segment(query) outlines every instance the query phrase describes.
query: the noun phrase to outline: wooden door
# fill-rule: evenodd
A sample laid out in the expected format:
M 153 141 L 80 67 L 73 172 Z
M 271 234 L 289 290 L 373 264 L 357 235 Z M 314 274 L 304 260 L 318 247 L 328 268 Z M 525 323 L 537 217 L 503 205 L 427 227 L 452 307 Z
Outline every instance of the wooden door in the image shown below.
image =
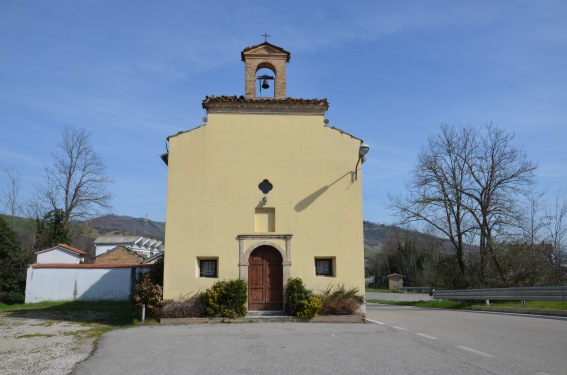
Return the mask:
M 283 277 L 282 256 L 277 250 L 270 246 L 260 246 L 252 252 L 249 259 L 248 282 L 249 293 L 248 294 L 248 309 L 252 311 L 270 310 L 283 311 Z

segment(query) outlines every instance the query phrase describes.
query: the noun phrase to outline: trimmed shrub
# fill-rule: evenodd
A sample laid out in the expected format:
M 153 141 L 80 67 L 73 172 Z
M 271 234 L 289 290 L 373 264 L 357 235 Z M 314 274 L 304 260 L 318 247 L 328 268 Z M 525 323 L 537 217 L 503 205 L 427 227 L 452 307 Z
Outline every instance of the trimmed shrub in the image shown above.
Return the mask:
M 364 300 L 364 296 L 359 294 L 358 288 L 345 289 L 344 284 L 340 284 L 335 287 L 333 285 L 329 285 L 326 290 L 322 292 L 319 296 L 322 302 L 321 315 L 354 315 L 360 307 Z
M 244 280 L 236 279 L 238 280 L 220 281 L 216 282 L 213 286 L 204 293 L 203 300 L 205 311 L 208 316 L 223 317 L 231 318 L 242 317 L 247 314 L 247 309 L 246 305 L 247 299 L 247 284 Z
M 136 282 L 136 290 L 133 298 L 134 308 L 137 317 L 141 317 L 142 311 L 142 305 L 146 304 L 145 314 L 146 318 L 160 320 L 162 301 L 162 287 L 153 283 L 149 274 L 140 274 Z
M 322 306 L 322 302 L 319 297 L 312 294 L 305 300 L 299 300 L 299 307 L 297 311 L 297 317 L 302 318 L 312 318 L 316 316 L 321 310 Z
M 199 293 L 190 297 L 182 298 L 175 300 L 164 300 L 162 304 L 161 317 L 164 318 L 182 318 L 201 317 L 205 316 L 205 308 L 203 301 L 205 293 Z
M 317 315 L 321 309 L 321 300 L 305 287 L 301 278 L 289 278 L 285 288 L 285 310 L 288 315 L 297 316 L 301 318 L 311 318 Z
M 297 312 L 300 308 L 300 301 L 308 299 L 311 292 L 306 289 L 301 278 L 295 278 L 291 277 L 288 280 L 284 290 L 285 298 L 285 310 L 288 315 L 296 316 Z

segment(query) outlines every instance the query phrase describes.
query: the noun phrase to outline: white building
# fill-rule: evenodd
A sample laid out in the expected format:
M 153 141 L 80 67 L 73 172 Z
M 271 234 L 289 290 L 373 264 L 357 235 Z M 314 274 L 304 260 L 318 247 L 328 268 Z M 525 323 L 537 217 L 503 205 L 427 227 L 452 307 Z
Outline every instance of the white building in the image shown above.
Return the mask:
M 94 242 L 96 249 L 96 256 L 100 255 L 118 246 L 127 246 L 145 256 L 153 255 L 164 251 L 164 247 L 161 241 L 145 237 L 133 235 L 109 235 L 107 236 L 99 236 Z
M 59 244 L 54 247 L 36 252 L 35 254 L 37 258 L 36 263 L 41 264 L 78 264 L 84 262 L 84 257 L 88 254 L 85 251 L 77 249 L 66 244 Z

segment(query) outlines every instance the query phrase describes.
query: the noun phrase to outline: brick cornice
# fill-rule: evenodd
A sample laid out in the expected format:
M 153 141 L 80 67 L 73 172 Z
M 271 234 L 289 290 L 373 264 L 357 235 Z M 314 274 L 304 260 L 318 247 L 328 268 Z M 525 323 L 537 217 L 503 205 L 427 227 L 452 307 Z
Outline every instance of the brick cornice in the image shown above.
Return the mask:
M 283 99 L 263 98 L 250 98 L 231 96 L 225 96 L 217 97 L 213 96 L 211 97 L 206 97 L 202 104 L 208 113 L 226 113 L 259 114 L 299 114 L 322 115 L 326 112 L 329 106 L 327 99 L 301 99 L 287 98 Z

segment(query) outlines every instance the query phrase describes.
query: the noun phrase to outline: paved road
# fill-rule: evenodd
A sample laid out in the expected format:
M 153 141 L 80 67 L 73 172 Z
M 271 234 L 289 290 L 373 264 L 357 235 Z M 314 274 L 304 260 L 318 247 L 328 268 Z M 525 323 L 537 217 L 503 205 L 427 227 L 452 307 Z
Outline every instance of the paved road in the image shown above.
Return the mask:
M 384 327 L 388 327 L 399 335 L 409 336 L 441 351 L 460 357 L 478 360 L 478 364 L 488 370 L 492 368 L 505 368 L 512 373 L 525 374 L 567 374 L 567 318 L 537 316 L 466 311 L 425 309 L 401 306 L 369 305 L 367 307 L 367 318 Z
M 535 317 L 502 317 L 496 314 L 456 312 L 374 305 L 368 307 L 368 317 L 378 323 L 360 324 L 259 323 L 167 326 L 148 326 L 116 331 L 105 334 L 94 354 L 75 369 L 74 375 L 125 374 L 328 374 L 513 374 L 565 374 L 567 345 L 567 320 Z

